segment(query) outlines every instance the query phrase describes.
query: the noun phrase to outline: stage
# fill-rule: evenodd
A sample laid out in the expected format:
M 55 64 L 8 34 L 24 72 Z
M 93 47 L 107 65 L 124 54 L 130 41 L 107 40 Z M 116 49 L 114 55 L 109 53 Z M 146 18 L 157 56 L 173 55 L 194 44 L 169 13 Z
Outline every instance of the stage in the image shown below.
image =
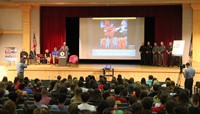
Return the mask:
M 57 76 L 61 74 L 62 78 L 66 78 L 70 74 L 74 77 L 80 78 L 78 77 L 82 76 L 85 77 L 89 75 L 94 75 L 98 81 L 100 75 L 104 74 L 103 73 L 103 68 L 104 68 L 106 64 L 87 64 L 69 65 L 65 67 L 61 67 L 56 65 L 51 65 L 41 64 L 39 65 L 30 65 L 26 68 L 25 72 L 25 76 L 27 76 L 31 79 L 39 78 L 40 79 L 48 80 L 52 80 L 56 79 Z M 122 74 L 123 78 L 130 79 L 128 78 L 132 77 L 136 80 L 134 81 L 140 81 L 142 77 L 146 78 L 147 79 L 150 74 L 157 78 L 159 81 L 163 82 L 168 77 L 177 82 L 177 79 L 179 75 L 179 71 L 180 71 L 179 67 L 160 67 L 152 66 L 132 65 L 127 65 L 111 64 L 111 65 L 114 70 L 114 75 L 116 78 L 118 74 Z M 6 75 L 8 76 L 8 79 L 13 81 L 15 76 L 16 76 L 16 66 L 14 65 L 12 66 L 1 66 L 0 68 L 0 72 L 1 78 Z M 196 71 L 196 74 L 194 79 L 194 83 L 195 85 L 196 81 L 200 81 L 200 67 L 195 67 Z M 184 79 L 182 75 L 181 77 L 181 83 L 182 87 L 184 83 Z M 107 76 L 108 80 L 111 80 L 112 76 Z M 110 73 L 112 72 L 108 72 L 106 73 Z

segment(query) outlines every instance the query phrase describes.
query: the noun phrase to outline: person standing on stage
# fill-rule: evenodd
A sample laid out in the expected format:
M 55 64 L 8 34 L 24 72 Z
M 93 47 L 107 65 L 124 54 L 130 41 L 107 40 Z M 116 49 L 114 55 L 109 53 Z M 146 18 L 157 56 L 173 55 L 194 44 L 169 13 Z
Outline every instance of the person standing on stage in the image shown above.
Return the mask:
M 190 91 L 190 98 L 192 94 L 193 78 L 195 75 L 195 69 L 194 68 L 190 66 L 190 63 L 186 63 L 186 68 L 188 69 L 185 69 L 184 73 L 185 81 L 184 85 L 185 89 L 189 89 Z
M 152 65 L 152 47 L 149 41 L 147 42 L 146 51 L 146 56 L 145 57 L 146 61 L 146 65 Z
M 36 53 L 34 48 L 32 48 L 30 52 L 29 59 L 29 64 L 35 63 L 34 64 L 37 62 Z
M 17 67 L 17 76 L 19 79 L 23 79 L 24 77 L 24 68 L 27 68 L 27 64 L 25 63 L 25 59 L 22 57 L 20 60 L 20 62 L 18 62 Z
M 141 44 L 143 45 L 141 45 L 139 50 L 141 57 L 141 65 L 145 65 L 145 53 L 146 51 L 144 43 Z
M 55 64 L 55 60 L 58 59 L 58 52 L 56 47 L 54 47 L 54 51 L 52 51 L 53 63 L 54 64 Z
M 164 57 L 165 47 L 163 42 L 161 42 L 160 45 L 158 53 L 159 55 L 159 65 L 161 66 L 165 66 L 165 61 Z
M 63 42 L 63 44 L 61 48 L 59 49 L 66 52 L 66 56 L 68 60 L 69 50 L 69 49 L 67 45 L 66 46 L 66 42 Z
M 158 47 L 156 42 L 155 41 L 154 46 L 152 50 L 153 58 L 153 65 L 156 66 L 158 65 L 158 55 L 159 47 Z
M 172 42 L 169 42 L 169 45 L 166 50 L 167 54 L 168 59 L 167 57 L 167 63 L 168 67 L 172 66 L 173 68 L 174 64 L 174 59 L 172 55 L 172 48 L 173 50 Z

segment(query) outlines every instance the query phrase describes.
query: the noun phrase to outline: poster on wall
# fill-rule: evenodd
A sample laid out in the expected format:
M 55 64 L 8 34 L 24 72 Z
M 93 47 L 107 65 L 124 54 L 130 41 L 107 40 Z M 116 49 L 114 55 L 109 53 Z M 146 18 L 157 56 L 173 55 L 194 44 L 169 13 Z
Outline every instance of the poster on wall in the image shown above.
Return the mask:
M 8 61 L 17 61 L 17 51 L 16 47 L 5 47 L 5 60 Z

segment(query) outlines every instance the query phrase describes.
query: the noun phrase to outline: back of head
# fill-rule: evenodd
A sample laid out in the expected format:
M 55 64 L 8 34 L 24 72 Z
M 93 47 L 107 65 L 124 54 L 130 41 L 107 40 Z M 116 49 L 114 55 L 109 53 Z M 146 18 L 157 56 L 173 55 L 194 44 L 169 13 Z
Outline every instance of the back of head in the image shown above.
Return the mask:
M 110 107 L 108 108 L 106 108 L 103 112 L 102 114 L 115 114 L 115 112 L 114 108 Z
M 153 99 L 149 97 L 144 97 L 146 98 L 143 98 L 142 102 L 144 109 L 149 110 L 152 108 L 153 103 Z
M 9 100 L 5 101 L 5 102 L 2 107 L 2 110 L 10 114 L 17 114 L 16 110 L 16 106 L 14 102 L 12 100 Z
M 182 106 L 179 106 L 174 109 L 174 113 L 172 114 L 190 114 L 189 110 L 186 108 Z
M 149 75 L 148 79 L 151 80 L 153 79 L 153 75 Z
M 71 103 L 68 108 L 68 110 L 69 114 L 75 114 L 72 112 L 78 112 L 79 111 L 78 106 L 78 104 L 76 103 Z
M 186 66 L 189 67 L 190 65 L 190 63 L 186 63 Z
M 34 109 L 34 110 L 33 114 L 50 114 L 49 110 L 46 108 L 38 108 Z
M 177 105 L 176 101 L 172 100 L 167 100 L 166 104 L 165 105 L 166 112 L 169 114 L 172 114 L 174 109 Z
M 41 94 L 44 95 L 48 95 L 48 91 L 46 87 L 43 87 L 41 91 Z
M 119 95 L 121 91 L 120 88 L 120 86 L 116 86 L 114 89 L 115 95 Z
M 34 97 L 35 102 L 40 102 L 41 98 L 42 100 L 42 95 L 40 93 L 36 93 L 35 92 Z
M 61 80 L 61 76 L 59 74 L 57 77 L 57 80 Z
M 106 102 L 108 103 L 109 107 L 114 107 L 115 105 L 115 99 L 111 96 L 109 97 L 107 97 Z
M 139 102 L 134 102 L 136 103 L 133 103 L 131 107 L 132 111 L 133 112 L 139 114 L 141 114 L 143 109 L 143 105 Z
M 81 98 L 83 102 L 87 102 L 89 100 L 90 96 L 90 94 L 88 92 L 84 92 L 81 94 Z
M 2 88 L 0 88 L 0 98 L 3 98 L 5 94 L 5 90 Z
M 164 104 L 165 104 L 169 96 L 169 94 L 167 92 L 163 91 L 160 96 L 159 98 L 161 103 Z
M 76 89 L 75 95 L 77 96 L 81 96 L 82 92 L 82 89 L 80 87 Z
M 61 104 L 65 103 L 66 99 L 66 95 L 64 93 L 60 93 L 60 95 L 59 93 L 57 99 L 59 104 Z
M 14 102 L 16 102 L 17 97 L 17 93 L 13 91 L 14 92 L 10 92 L 8 96 L 9 98 L 10 99 Z

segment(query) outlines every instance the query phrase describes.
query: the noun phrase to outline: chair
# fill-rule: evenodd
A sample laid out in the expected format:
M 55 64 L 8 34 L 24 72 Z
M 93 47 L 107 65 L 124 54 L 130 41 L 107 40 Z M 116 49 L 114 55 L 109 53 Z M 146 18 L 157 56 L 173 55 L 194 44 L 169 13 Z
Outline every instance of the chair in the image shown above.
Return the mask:
M 51 114 L 66 114 L 68 112 L 66 111 L 55 111 L 51 110 L 50 113 Z
M 17 114 L 24 114 L 24 110 L 22 109 L 15 109 L 17 110 Z

